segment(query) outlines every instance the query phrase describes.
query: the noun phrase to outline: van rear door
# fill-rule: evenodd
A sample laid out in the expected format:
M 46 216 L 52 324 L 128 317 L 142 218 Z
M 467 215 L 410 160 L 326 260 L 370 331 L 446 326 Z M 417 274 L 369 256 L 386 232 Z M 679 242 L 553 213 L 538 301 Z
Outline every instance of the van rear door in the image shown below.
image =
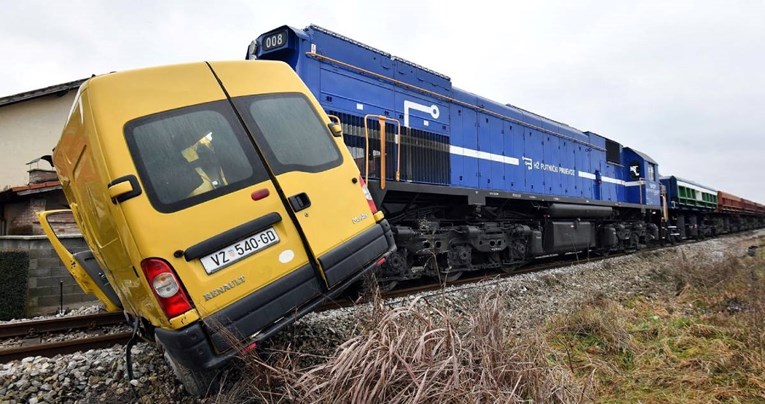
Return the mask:
M 302 232 L 310 254 L 317 259 L 329 288 L 336 285 L 387 251 L 387 245 L 378 237 L 383 233 L 376 221 L 359 179 L 359 173 L 340 136 L 333 136 L 328 128 L 329 120 L 321 111 L 321 107 L 306 87 L 295 74 L 280 74 L 261 80 L 254 70 L 248 73 L 236 62 L 217 62 L 210 65 L 227 92 L 255 142 L 260 148 L 294 219 Z
M 198 313 L 203 318 L 228 307 L 227 319 L 253 312 L 259 315 L 247 323 L 255 331 L 323 292 L 323 277 L 312 265 L 299 231 L 249 136 L 208 64 L 193 64 L 138 70 L 99 77 L 89 80 L 86 107 L 92 109 L 101 152 L 97 158 L 105 160 L 113 201 L 96 206 L 103 216 L 110 210 L 124 219 L 125 227 L 118 230 L 134 242 L 130 247 L 137 276 L 141 269 L 141 260 L 157 258 L 172 266 Z M 158 325 L 178 328 L 196 319 L 192 314 L 163 316 L 159 311 L 150 319 Z M 274 63 L 254 63 L 249 73 L 256 77 L 270 77 L 274 70 L 292 72 L 287 66 Z M 136 282 L 125 280 L 126 285 L 138 289 L 151 287 L 142 276 Z M 145 310 L 153 310 L 148 302 L 139 304 Z
M 111 181 L 109 187 L 114 203 L 110 209 L 120 209 L 136 251 L 131 257 L 163 259 L 175 270 L 199 315 L 204 318 L 221 311 L 214 319 L 226 324 L 230 321 L 246 322 L 248 330 L 258 330 L 351 276 L 388 249 L 379 245 L 382 231 L 375 221 L 358 179 L 358 173 L 340 139 L 332 136 L 315 100 L 294 72 L 282 62 L 244 61 L 207 64 L 201 63 L 132 71 L 90 79 L 88 93 L 102 151 Z M 158 315 L 158 325 L 180 327 L 196 318 L 183 315 L 164 320 Z

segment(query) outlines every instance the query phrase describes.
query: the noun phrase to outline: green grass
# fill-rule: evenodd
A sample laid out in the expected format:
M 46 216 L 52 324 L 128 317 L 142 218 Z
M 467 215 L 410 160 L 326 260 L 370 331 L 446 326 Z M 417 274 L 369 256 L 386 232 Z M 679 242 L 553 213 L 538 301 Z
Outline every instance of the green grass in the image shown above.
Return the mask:
M 553 364 L 567 364 L 580 382 L 592 381 L 595 400 L 601 402 L 765 402 L 765 270 L 765 260 L 761 255 L 756 258 L 728 257 L 717 263 L 702 260 L 680 261 L 672 270 L 681 293 L 668 299 L 652 299 L 637 297 L 623 302 L 592 300 L 575 312 L 557 318 L 548 323 L 545 330 L 552 351 L 548 356 Z

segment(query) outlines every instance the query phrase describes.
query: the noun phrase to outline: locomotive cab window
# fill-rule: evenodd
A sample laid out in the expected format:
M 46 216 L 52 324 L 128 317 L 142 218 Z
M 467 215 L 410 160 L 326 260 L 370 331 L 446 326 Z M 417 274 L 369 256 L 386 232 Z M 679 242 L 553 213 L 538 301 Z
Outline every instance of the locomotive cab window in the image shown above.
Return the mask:
M 650 181 L 656 181 L 655 172 L 655 165 L 648 162 L 647 167 L 647 172 L 646 179 Z
M 618 143 L 607 139 L 605 140 L 606 146 L 606 158 L 609 163 L 621 164 L 621 145 Z

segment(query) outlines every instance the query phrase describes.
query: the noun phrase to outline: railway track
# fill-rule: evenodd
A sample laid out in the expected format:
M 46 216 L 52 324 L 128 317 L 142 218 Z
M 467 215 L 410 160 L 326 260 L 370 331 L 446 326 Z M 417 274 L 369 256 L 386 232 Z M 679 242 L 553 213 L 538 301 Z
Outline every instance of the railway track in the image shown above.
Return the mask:
M 79 339 L 75 339 L 64 341 L 31 345 L 4 349 L 0 350 L 0 363 L 6 363 L 15 360 L 19 360 L 26 357 L 39 356 L 51 357 L 61 354 L 65 354 L 94 349 L 110 347 L 116 344 L 124 344 L 129 340 L 132 334 L 131 332 L 122 332 Z
M 557 258 L 532 264 L 510 273 L 479 273 L 446 283 L 434 282 L 409 286 L 402 284 L 396 289 L 381 294 L 384 299 L 402 297 L 414 294 L 439 291 L 445 286 L 461 286 L 489 280 L 496 280 L 518 275 L 544 271 L 557 268 L 591 262 L 595 262 L 626 255 L 628 253 L 620 253 L 607 256 L 585 257 L 581 259 L 571 254 L 564 259 Z M 0 325 L 0 338 L 10 338 L 73 330 L 125 324 L 124 313 L 99 313 L 91 315 L 21 322 Z M 131 332 L 121 332 L 50 343 L 42 343 L 4 349 L 0 349 L 0 364 L 32 356 L 44 356 L 48 357 L 92 349 L 110 347 L 116 344 L 124 344 L 131 338 Z M 365 303 L 363 298 L 345 298 L 331 301 L 320 306 L 317 312 L 343 308 Z M 664 247 L 651 247 L 640 251 L 653 251 Z
M 65 317 L 41 320 L 25 321 L 0 325 L 0 338 L 6 339 L 13 338 L 21 338 L 28 340 L 33 337 L 42 339 L 47 334 L 64 332 L 76 330 L 89 329 L 126 324 L 124 313 L 99 313 L 90 315 Z M 49 357 L 57 355 L 98 348 L 102 348 L 124 343 L 130 338 L 131 332 L 121 332 L 63 341 L 31 343 L 15 347 L 0 349 L 0 364 L 31 356 L 44 356 Z
M 18 337 L 78 329 L 125 324 L 125 317 L 123 313 L 118 312 L 116 313 L 101 313 L 79 316 L 73 316 L 41 320 L 25 321 L 0 325 L 0 338 L 7 338 Z
M 39 336 L 49 333 L 86 329 L 125 324 L 124 313 L 99 313 L 90 315 L 20 322 L 0 325 L 0 338 Z M 131 332 L 122 332 L 56 342 L 45 342 L 10 348 L 0 349 L 0 364 L 33 356 L 41 356 L 50 357 L 60 354 L 65 354 L 92 349 L 111 347 L 116 344 L 125 344 L 131 337 Z M 554 262 L 537 264 L 511 273 L 498 273 L 484 274 L 468 277 L 448 283 L 449 286 L 464 285 L 494 279 L 499 279 L 520 274 L 540 271 L 572 264 L 577 262 L 559 260 Z M 443 288 L 443 283 L 434 282 L 395 289 L 381 294 L 384 299 L 408 296 L 412 294 L 431 292 Z M 316 310 L 323 311 L 348 307 L 359 304 L 363 304 L 366 300 L 346 298 L 326 303 Z

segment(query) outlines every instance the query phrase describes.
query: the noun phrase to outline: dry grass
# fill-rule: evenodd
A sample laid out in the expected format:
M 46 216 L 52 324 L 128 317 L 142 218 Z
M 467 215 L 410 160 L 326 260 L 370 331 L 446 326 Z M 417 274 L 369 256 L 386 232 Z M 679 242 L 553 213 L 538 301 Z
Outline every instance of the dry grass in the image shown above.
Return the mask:
M 508 336 L 504 328 L 508 323 L 503 298 L 493 295 L 484 298 L 474 313 L 462 314 L 454 313 L 421 300 L 414 301 L 408 307 L 388 308 L 378 297 L 361 317 L 364 332 L 338 347 L 334 355 L 317 365 L 307 368 L 299 367 L 300 354 L 293 352 L 274 352 L 265 360 L 255 356 L 249 357 L 243 362 L 249 367 L 247 397 L 270 402 L 406 403 L 417 402 L 460 403 L 471 402 L 577 402 L 587 398 L 584 394 L 585 388 L 576 382 L 567 367 L 548 364 L 546 342 L 541 338 Z
M 595 295 L 571 313 L 547 321 L 545 325 L 521 334 L 513 333 L 505 299 L 499 293 L 488 294 L 472 311 L 465 313 L 452 310 L 447 302 L 416 300 L 406 307 L 388 308 L 377 296 L 366 309 L 359 310 L 360 333 L 338 346 L 327 358 L 286 350 L 248 354 L 241 363 L 244 371 L 227 384 L 237 386 L 215 400 L 222 403 L 243 401 L 318 403 L 437 402 L 441 403 L 504 402 L 716 402 L 721 401 L 744 402 L 765 401 L 765 253 L 754 257 L 730 256 L 707 252 L 697 255 L 679 253 L 656 270 L 654 281 L 676 286 L 665 296 L 637 297 L 622 302 Z
M 594 299 L 572 314 L 556 319 L 546 326 L 556 362 L 571 364 L 573 372 L 580 381 L 589 380 L 595 374 L 595 397 L 602 402 L 762 402 L 765 398 L 765 257 L 745 257 L 706 252 L 696 256 L 681 254 L 674 260 L 667 262 L 666 266 L 677 287 L 677 295 L 662 299 L 635 298 L 625 302 L 606 301 Z

